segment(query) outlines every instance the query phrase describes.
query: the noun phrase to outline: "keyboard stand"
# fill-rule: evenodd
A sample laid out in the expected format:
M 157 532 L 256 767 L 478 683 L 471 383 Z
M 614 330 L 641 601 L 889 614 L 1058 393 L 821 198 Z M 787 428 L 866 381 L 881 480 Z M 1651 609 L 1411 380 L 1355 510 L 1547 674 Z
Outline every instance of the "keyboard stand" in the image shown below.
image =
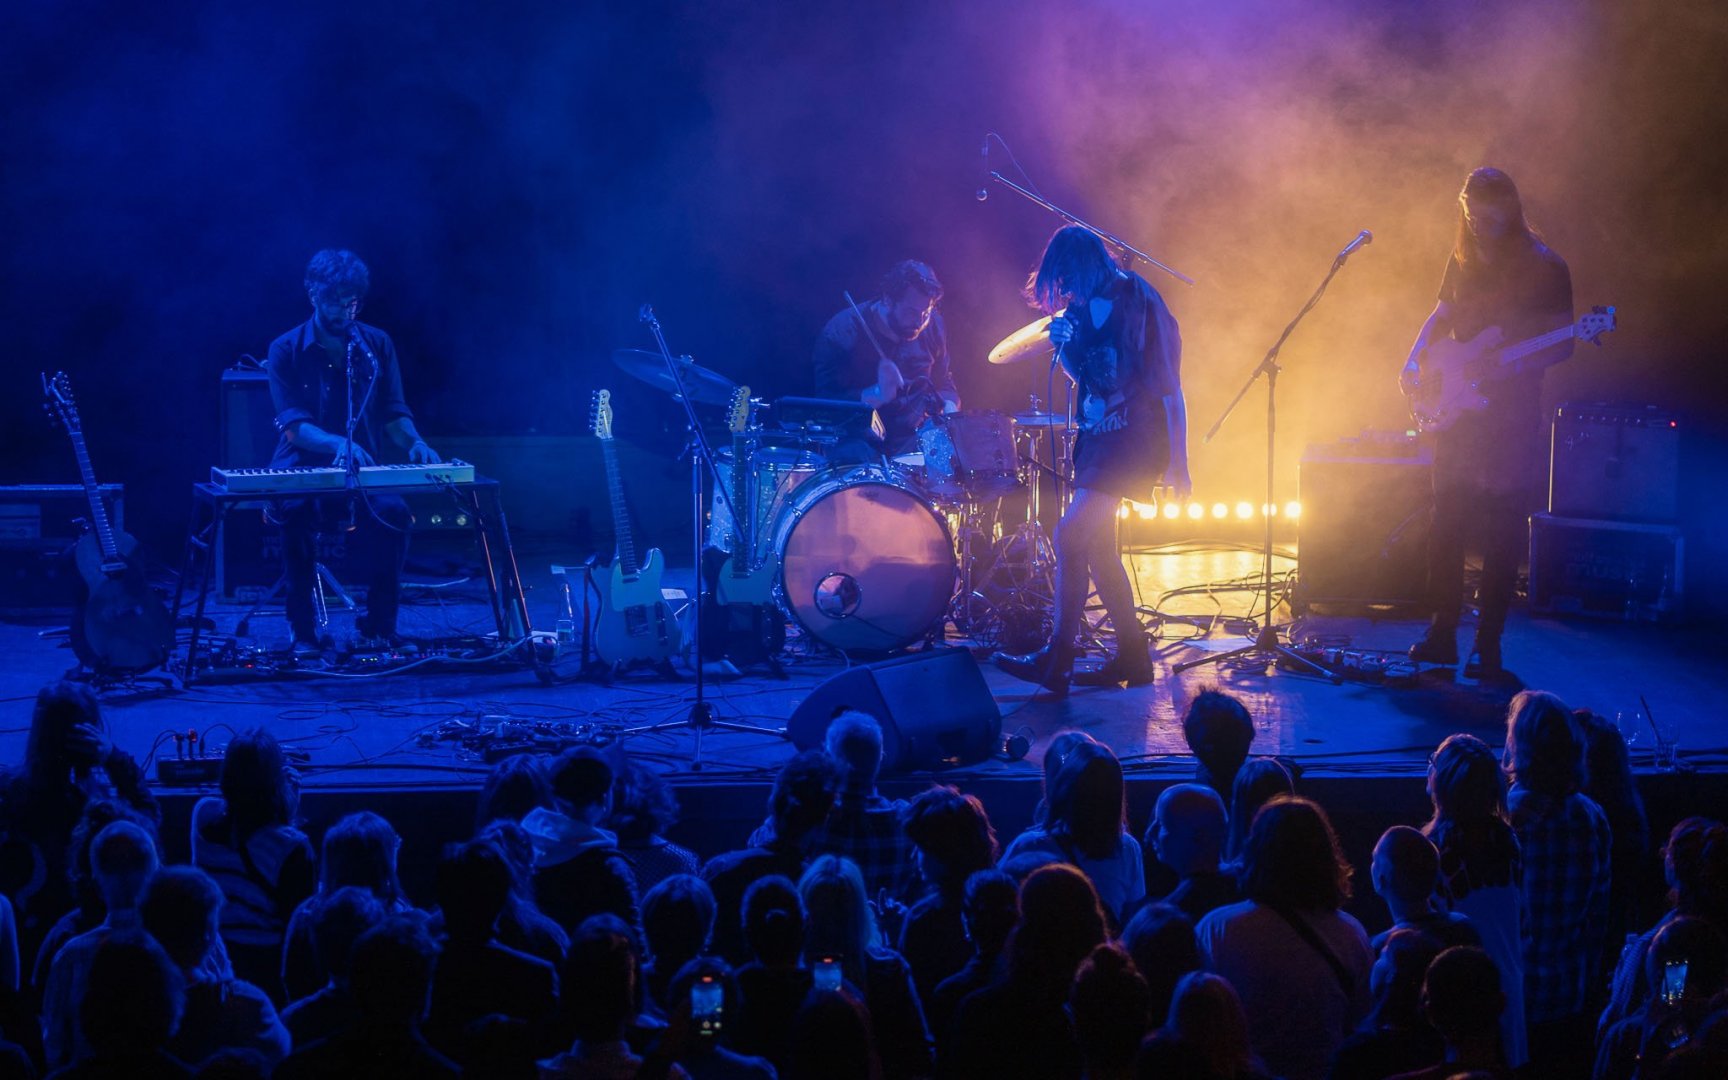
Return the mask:
M 431 483 L 368 488 L 377 495 L 446 494 L 460 501 L 470 516 L 481 555 L 499 645 L 525 650 L 532 630 L 497 480 L 477 477 L 474 481 L 445 484 Z M 181 625 L 183 612 L 190 598 L 190 634 L 181 678 L 184 686 L 195 682 L 195 665 L 224 525 L 230 512 L 240 505 L 275 506 L 312 499 L 347 498 L 346 490 L 290 491 L 280 493 L 232 492 L 209 482 L 193 485 L 192 511 L 173 608 L 176 627 Z

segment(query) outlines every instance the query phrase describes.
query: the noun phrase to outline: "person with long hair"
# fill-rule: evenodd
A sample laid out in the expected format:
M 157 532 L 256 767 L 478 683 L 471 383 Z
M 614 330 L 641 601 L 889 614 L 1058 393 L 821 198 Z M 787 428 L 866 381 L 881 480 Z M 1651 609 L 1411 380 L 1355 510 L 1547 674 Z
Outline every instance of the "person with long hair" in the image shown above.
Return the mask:
M 1108 748 L 1097 742 L 1080 743 L 1067 756 L 1048 788 L 1046 818 L 1017 836 L 1003 855 L 1004 861 L 1029 852 L 1045 852 L 1079 868 L 1089 878 L 1116 926 L 1145 895 L 1145 873 L 1140 842 L 1126 830 L 1125 786 L 1120 762 Z
M 274 735 L 262 727 L 240 733 L 227 746 L 219 779 L 220 797 L 204 797 L 194 806 L 191 818 L 191 862 L 216 880 L 226 899 L 221 909 L 221 932 L 237 975 L 264 990 L 278 1006 L 287 1003 L 281 969 L 287 925 L 296 906 L 315 892 L 316 870 L 311 841 L 295 824 L 299 800 L 299 782 Z
M 1228 832 L 1224 852 L 1225 863 L 1233 863 L 1241 858 L 1255 816 L 1261 807 L 1276 795 L 1295 795 L 1295 784 L 1289 769 L 1274 757 L 1257 757 L 1245 763 L 1236 773 L 1230 794 L 1228 817 Z
M 844 980 L 859 991 L 871 1017 L 887 1077 L 928 1076 L 932 1062 L 932 1043 L 909 966 L 903 957 L 884 942 L 868 898 L 862 872 L 849 858 L 824 854 L 811 861 L 797 885 L 806 911 L 805 960 L 813 967 L 827 957 L 839 963 Z
M 1612 837 L 1607 815 L 1585 792 L 1585 736 L 1572 710 L 1551 692 L 1521 691 L 1510 702 L 1503 762 L 1509 773 L 1508 813 L 1519 840 L 1523 862 L 1525 1001 L 1531 1068 L 1545 1076 L 1588 1074 L 1602 953 L 1608 923 Z
M 1146 685 L 1154 675 L 1146 634 L 1138 620 L 1132 590 L 1116 541 L 1117 511 L 1123 499 L 1149 500 L 1160 481 L 1169 483 L 1179 499 L 1190 494 L 1185 403 L 1181 382 L 1181 345 L 1178 325 L 1161 297 L 1143 277 L 1118 267 L 1096 232 L 1067 225 L 1053 234 L 1025 289 L 1028 301 L 1051 317 L 1048 335 L 1077 391 L 1080 432 L 1073 451 L 1074 493 L 1056 531 L 1056 594 L 1053 637 L 1041 651 L 1021 655 L 997 654 L 995 661 L 1002 670 L 1061 695 L 1072 681 L 1095 686 Z M 1075 676 L 1072 669 L 1089 580 L 1095 582 L 1115 633 L 1117 653 L 1098 670 Z
M 1009 938 L 1003 971 L 993 983 L 961 1001 L 948 1042 L 940 1048 L 939 1075 L 953 1078 L 1048 1077 L 1079 1077 L 1083 1067 L 1080 1049 L 1065 1006 L 1078 968 L 1095 947 L 1107 941 L 1106 917 L 1089 879 L 1072 865 L 1054 864 L 1033 872 L 1021 888 L 1021 919 Z
M 1351 870 L 1326 814 L 1315 802 L 1299 797 L 1279 795 L 1266 804 L 1255 817 L 1241 863 L 1243 902 L 1214 910 L 1195 929 L 1209 970 L 1225 977 L 1236 990 L 1248 1015 L 1252 1045 L 1273 1074 L 1296 1080 L 1320 1080 L 1339 1046 L 1369 1012 L 1372 956 L 1367 936 L 1358 921 L 1341 909 L 1351 896 Z
M 1177 983 L 1165 1023 L 1144 1042 L 1136 1061 L 1136 1074 L 1145 1080 L 1175 1076 L 1190 1077 L 1199 1080 L 1264 1080 L 1265 1074 L 1249 1040 L 1248 1021 L 1242 1002 L 1227 979 L 1206 971 L 1192 971 Z
M 1499 970 L 1506 1000 L 1501 1019 L 1504 1054 L 1510 1066 L 1520 1067 L 1527 1059 L 1524 1007 L 1524 965 L 1521 935 L 1523 905 L 1523 864 L 1518 838 L 1506 816 L 1507 781 L 1493 750 L 1477 736 L 1456 733 L 1442 741 L 1430 758 L 1426 783 L 1433 814 L 1421 831 L 1433 842 L 1439 854 L 1441 892 L 1450 909 L 1466 916 Z
M 22 761 L 0 773 L 0 889 L 14 905 L 20 957 L 33 958 L 51 926 L 79 903 L 68 862 L 71 837 L 90 802 L 114 798 L 158 824 L 161 813 L 134 758 L 113 746 L 96 693 L 87 685 L 62 680 L 42 687 L 36 696 Z
M 320 962 L 312 931 L 317 905 L 342 888 L 352 886 L 366 889 L 377 899 L 386 915 L 408 914 L 415 910 L 401 888 L 397 872 L 397 858 L 401 840 L 392 824 L 372 811 L 361 811 L 344 816 L 325 833 L 322 844 L 320 874 L 316 892 L 296 907 L 289 921 L 283 953 L 283 981 L 289 999 L 299 1000 L 327 984 L 331 972 Z
M 983 802 L 948 785 L 935 785 L 914 797 L 902 813 L 903 827 L 915 850 L 914 863 L 926 888 L 925 895 L 910 908 L 901 926 L 897 948 L 911 966 L 921 1001 L 928 1002 L 939 983 L 960 971 L 975 954 L 964 928 L 965 894 L 970 875 L 993 868 L 1000 849 Z
M 1536 483 L 1545 430 L 1540 411 L 1543 371 L 1572 354 L 1569 339 L 1489 372 L 1480 387 L 1488 408 L 1465 414 L 1438 435 L 1434 447 L 1432 524 L 1430 528 L 1427 600 L 1431 618 L 1425 636 L 1408 650 L 1412 661 L 1448 666 L 1458 664 L 1457 636 L 1462 604 L 1466 524 L 1481 524 L 1483 565 L 1476 638 L 1464 674 L 1469 678 L 1491 678 L 1503 675 L 1501 639 L 1523 548 L 1525 515 Z M 1399 379 L 1406 393 L 1415 393 L 1432 372 L 1424 367 L 1424 353 L 1442 335 L 1464 343 L 1487 332 L 1490 345 L 1511 344 L 1568 325 L 1573 319 L 1571 278 L 1566 262 L 1548 247 L 1528 222 L 1517 186 L 1504 171 L 1486 166 L 1470 173 L 1460 193 L 1457 234 L 1434 308 L 1418 334 Z

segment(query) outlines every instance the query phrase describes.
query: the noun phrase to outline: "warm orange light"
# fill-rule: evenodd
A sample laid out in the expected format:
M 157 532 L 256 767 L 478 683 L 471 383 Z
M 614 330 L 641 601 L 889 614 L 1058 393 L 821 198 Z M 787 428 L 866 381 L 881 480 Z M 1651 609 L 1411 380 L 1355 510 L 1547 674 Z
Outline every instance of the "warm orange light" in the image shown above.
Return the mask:
M 1300 517 L 1302 509 L 1301 504 L 1296 501 L 1292 501 L 1285 504 L 1284 509 L 1284 514 L 1287 518 L 1296 519 Z
M 1199 520 L 1203 518 L 1205 514 L 1205 510 L 1202 504 L 1197 503 L 1189 503 L 1186 511 L 1189 518 L 1193 520 Z
M 1163 504 L 1162 511 L 1163 516 L 1168 519 L 1176 519 L 1182 514 L 1182 506 L 1173 502 Z
M 1251 519 L 1254 515 L 1254 510 L 1252 504 L 1245 501 L 1237 503 L 1235 509 L 1237 518 L 1244 520 Z
M 1212 507 L 1212 516 L 1216 519 L 1222 519 L 1228 516 L 1229 508 L 1225 503 L 1215 503 Z
M 1135 502 L 1134 505 L 1138 518 L 1143 521 L 1147 521 L 1154 520 L 1159 510 L 1155 504 L 1142 503 Z

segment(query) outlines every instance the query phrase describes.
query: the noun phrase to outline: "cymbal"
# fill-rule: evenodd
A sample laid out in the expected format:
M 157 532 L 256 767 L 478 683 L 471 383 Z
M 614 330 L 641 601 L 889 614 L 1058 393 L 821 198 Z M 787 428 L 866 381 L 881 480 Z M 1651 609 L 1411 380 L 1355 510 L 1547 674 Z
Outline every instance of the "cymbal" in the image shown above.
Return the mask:
M 1046 412 L 1021 412 L 1014 414 L 1015 423 L 1022 427 L 1063 427 L 1067 425 L 1068 419 L 1066 415 Z
M 1022 327 L 1001 340 L 989 351 L 988 362 L 994 365 L 1003 365 L 1015 363 L 1040 355 L 1047 355 L 1053 348 L 1048 337 L 1048 328 L 1052 319 L 1046 316 Z
M 677 361 L 684 388 L 693 403 L 727 405 L 736 384 L 721 374 L 697 364 L 688 357 L 679 357 Z M 613 363 L 622 371 L 648 384 L 671 394 L 677 394 L 677 387 L 662 355 L 657 352 L 639 349 L 618 349 L 612 353 Z

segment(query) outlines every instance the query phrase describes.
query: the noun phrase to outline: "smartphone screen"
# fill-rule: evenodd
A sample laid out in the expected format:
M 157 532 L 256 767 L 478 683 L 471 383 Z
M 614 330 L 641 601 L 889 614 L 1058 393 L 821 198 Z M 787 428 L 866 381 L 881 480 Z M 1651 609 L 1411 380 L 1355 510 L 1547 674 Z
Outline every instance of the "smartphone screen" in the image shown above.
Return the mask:
M 691 1016 L 699 1034 L 710 1037 L 717 1035 L 722 1025 L 723 1001 L 723 989 L 711 976 L 704 976 L 691 986 Z
M 834 991 L 840 989 L 842 978 L 840 963 L 834 957 L 823 957 L 818 962 L 814 970 L 814 988 L 821 991 Z
M 1686 960 L 1667 962 L 1665 966 L 1661 1000 L 1670 1005 L 1677 1004 L 1683 997 L 1689 964 Z

